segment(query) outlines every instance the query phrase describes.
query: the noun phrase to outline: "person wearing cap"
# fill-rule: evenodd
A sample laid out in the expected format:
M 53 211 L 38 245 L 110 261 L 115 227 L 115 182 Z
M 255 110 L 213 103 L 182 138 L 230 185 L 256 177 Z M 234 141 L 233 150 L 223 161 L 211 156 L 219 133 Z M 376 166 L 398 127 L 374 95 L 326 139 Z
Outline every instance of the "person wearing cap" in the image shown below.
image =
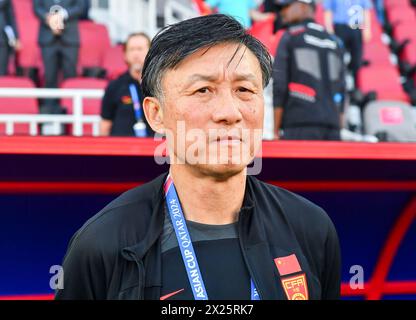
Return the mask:
M 373 6 L 371 0 L 323 0 L 324 12 L 325 26 L 330 33 L 334 33 L 343 41 L 346 51 L 350 54 L 351 58 L 348 67 L 356 84 L 358 70 L 359 70 L 362 64 L 363 48 L 363 42 L 369 42 L 372 36 L 371 31 L 371 23 L 370 10 Z
M 56 291 L 56 299 L 124 299 L 179 300 L 292 300 L 339 299 L 341 270 L 339 243 L 334 225 L 323 209 L 302 197 L 284 189 L 261 181 L 250 175 L 247 167 L 258 153 L 261 146 L 264 115 L 264 90 L 270 79 L 272 66 L 271 57 L 263 44 L 249 34 L 239 22 L 230 16 L 215 14 L 189 19 L 167 27 L 154 37 L 143 67 L 142 86 L 145 97 L 143 105 L 147 120 L 155 132 L 165 135 L 169 158 L 169 170 L 151 181 L 128 191 L 113 201 L 91 219 L 73 236 L 63 263 L 63 288 Z
M 339 39 L 325 31 L 324 27 L 314 22 L 315 4 L 313 0 L 281 0 L 277 2 L 282 20 L 287 28 L 280 42 L 276 52 L 273 70 L 274 133 L 276 139 L 291 140 L 340 140 L 340 131 L 344 106 L 346 86 L 345 81 L 345 67 L 343 61 L 343 49 Z

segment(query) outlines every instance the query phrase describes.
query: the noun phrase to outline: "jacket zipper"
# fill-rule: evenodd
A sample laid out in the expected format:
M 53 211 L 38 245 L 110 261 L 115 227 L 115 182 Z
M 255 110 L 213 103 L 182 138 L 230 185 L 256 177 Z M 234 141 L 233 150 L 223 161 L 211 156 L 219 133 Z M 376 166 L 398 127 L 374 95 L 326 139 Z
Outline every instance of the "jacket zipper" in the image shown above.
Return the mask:
M 145 273 L 143 262 L 142 260 L 137 260 L 136 258 L 136 262 L 138 266 L 139 272 L 139 289 L 138 300 L 144 300 L 144 287 L 145 287 L 144 283 L 145 277 L 144 273 Z
M 242 235 L 240 223 L 241 225 L 241 220 L 242 214 L 240 214 L 239 223 L 239 240 L 242 251 L 242 255 L 248 270 L 252 281 L 253 281 L 254 284 L 258 294 L 260 298 L 261 301 L 262 299 L 262 295 L 259 289 L 259 287 L 257 281 L 255 277 L 253 277 L 253 272 L 251 267 L 248 261 L 248 259 L 246 255 L 245 248 L 241 235 L 241 233 Z

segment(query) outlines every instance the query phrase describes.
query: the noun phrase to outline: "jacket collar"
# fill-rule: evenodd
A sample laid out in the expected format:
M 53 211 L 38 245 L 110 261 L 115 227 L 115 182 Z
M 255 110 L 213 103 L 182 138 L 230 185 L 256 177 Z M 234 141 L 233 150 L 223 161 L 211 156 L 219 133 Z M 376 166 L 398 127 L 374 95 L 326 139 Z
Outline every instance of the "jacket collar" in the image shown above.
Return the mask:
M 160 236 L 163 230 L 164 214 L 165 216 L 164 205 L 165 203 L 164 184 L 168 175 L 168 171 L 159 176 L 150 183 L 154 185 L 154 192 L 152 196 L 151 203 L 152 211 L 148 231 L 143 240 L 131 246 L 123 248 L 122 253 L 124 258 L 130 261 L 141 260 L 150 248 L 157 240 Z M 248 176 L 247 178 L 246 189 L 243 202 L 243 205 L 240 212 L 240 220 L 242 214 L 247 212 L 250 217 L 255 205 L 254 189 L 253 185 L 255 178 Z M 252 241 L 257 242 L 261 240 L 255 237 L 260 234 L 255 233 L 247 237 Z M 245 224 L 251 224 L 249 221 Z
M 269 300 L 284 299 L 285 295 L 281 287 L 278 283 L 279 276 L 276 269 L 268 244 L 265 230 L 259 209 L 256 205 L 256 189 L 260 188 L 258 179 L 251 176 L 247 177 L 246 189 L 238 223 L 240 243 L 245 260 L 250 273 L 255 283 L 261 298 Z M 152 201 L 152 210 L 148 231 L 143 240 L 132 246 L 127 247 L 122 250 L 122 254 L 124 258 L 130 261 L 142 260 L 149 250 L 158 240 L 163 231 L 165 194 L 163 188 L 168 173 L 164 173 L 150 183 L 155 185 Z
M 281 287 L 278 283 L 279 276 L 276 269 L 273 258 L 271 254 L 262 217 L 259 206 L 255 205 L 256 195 L 260 186 L 260 182 L 254 177 L 250 176 L 248 177 L 246 194 L 252 206 L 243 207 L 240 213 L 239 226 L 239 235 L 242 251 L 251 276 L 255 284 L 261 299 L 264 300 L 274 300 L 285 299 L 285 295 Z
M 155 179 L 151 182 L 154 186 L 154 190 L 151 201 L 151 206 L 153 209 L 151 214 L 150 221 L 147 233 L 143 239 L 143 240 L 134 245 L 127 247 L 122 250 L 122 256 L 126 259 L 130 261 L 134 261 L 143 259 L 145 255 L 151 247 L 157 241 L 161 234 L 163 230 L 164 212 L 164 204 L 165 198 L 163 186 L 168 174 L 169 173 L 164 173 Z

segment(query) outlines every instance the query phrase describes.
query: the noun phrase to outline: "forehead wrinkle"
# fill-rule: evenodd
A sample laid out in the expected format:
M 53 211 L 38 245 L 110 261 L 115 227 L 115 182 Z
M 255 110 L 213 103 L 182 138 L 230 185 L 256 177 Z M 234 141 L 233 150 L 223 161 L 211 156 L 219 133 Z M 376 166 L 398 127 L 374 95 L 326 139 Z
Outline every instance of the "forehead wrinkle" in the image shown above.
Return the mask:
M 246 53 L 248 48 L 245 46 L 244 45 L 244 50 L 241 55 L 239 60 L 234 69 L 235 74 L 234 80 L 240 81 L 243 80 L 247 80 L 252 82 L 256 82 L 257 79 L 256 78 L 253 73 L 245 73 L 239 74 L 236 72 L 244 57 Z M 235 57 L 240 49 L 242 45 L 240 44 L 234 53 L 232 57 L 227 65 L 228 68 Z

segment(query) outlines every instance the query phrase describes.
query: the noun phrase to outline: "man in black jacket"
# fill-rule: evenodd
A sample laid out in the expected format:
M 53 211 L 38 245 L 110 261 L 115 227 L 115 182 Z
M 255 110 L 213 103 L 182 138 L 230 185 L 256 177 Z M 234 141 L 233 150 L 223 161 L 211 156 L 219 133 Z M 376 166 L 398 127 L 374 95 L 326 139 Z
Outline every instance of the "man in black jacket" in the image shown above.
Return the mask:
M 142 85 L 145 98 L 143 105 L 146 117 L 155 132 L 166 135 L 170 158 L 170 170 L 149 183 L 124 193 L 87 222 L 72 238 L 64 262 L 64 288 L 56 293 L 56 299 L 194 299 L 198 300 L 217 299 L 286 299 L 295 300 L 318 299 L 338 299 L 340 292 L 340 256 L 338 240 L 334 226 L 324 211 L 307 200 L 281 188 L 266 184 L 247 174 L 247 168 L 260 148 L 264 105 L 263 90 L 271 76 L 271 59 L 266 49 L 259 41 L 247 34 L 242 26 L 233 18 L 217 14 L 190 19 L 168 27 L 154 38 L 144 64 Z
M 11 0 L 0 0 L 0 65 L 0 76 L 6 75 L 7 73 L 9 61 L 10 49 L 13 48 L 16 50 L 20 50 L 20 42 L 18 38 L 18 31 L 16 25 L 16 20 L 14 14 L 13 5 Z
M 153 133 L 147 123 L 142 110 L 143 96 L 141 88 L 141 79 L 144 60 L 149 49 L 151 41 L 149 37 L 144 33 L 134 33 L 129 35 L 123 47 L 125 61 L 128 67 L 127 71 L 108 85 L 105 91 L 101 106 L 100 136 L 137 136 L 139 137 L 152 136 Z M 135 130 L 141 123 L 145 125 L 142 130 Z
M 85 10 L 85 2 L 82 0 L 34 0 L 34 10 L 36 15 L 40 21 L 40 27 L 38 39 L 38 43 L 41 48 L 43 61 L 45 70 L 45 87 L 50 88 L 56 88 L 58 85 L 58 73 L 62 69 L 64 79 L 75 77 L 76 75 L 77 66 L 80 41 L 78 25 L 78 20 Z M 47 102 L 50 104 L 57 102 L 53 99 Z
M 273 99 L 275 118 L 274 125 L 275 137 L 287 140 L 340 140 L 340 132 L 344 107 L 346 89 L 345 80 L 345 67 L 343 61 L 343 50 L 337 38 L 325 31 L 324 27 L 314 22 L 314 0 L 276 0 L 281 9 L 280 13 L 283 21 L 288 27 L 279 44 L 273 69 Z

